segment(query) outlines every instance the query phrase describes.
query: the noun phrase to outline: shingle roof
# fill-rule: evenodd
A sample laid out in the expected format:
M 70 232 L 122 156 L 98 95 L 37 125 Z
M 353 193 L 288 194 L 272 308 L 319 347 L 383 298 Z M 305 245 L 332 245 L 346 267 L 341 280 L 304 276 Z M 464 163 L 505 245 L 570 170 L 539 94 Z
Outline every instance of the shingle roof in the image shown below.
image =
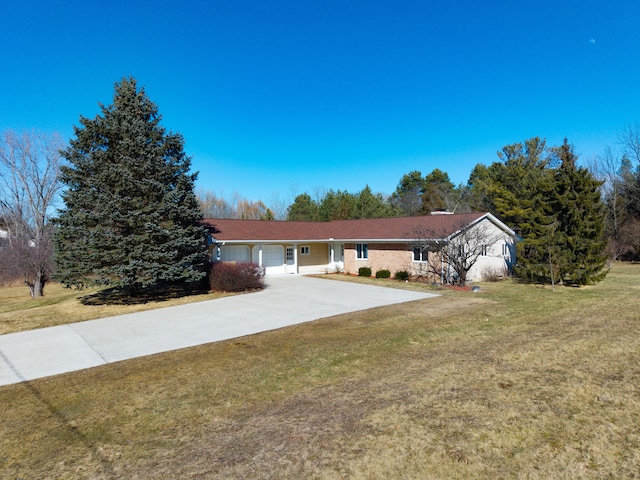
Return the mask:
M 219 241 L 252 241 L 256 242 L 267 241 L 365 241 L 398 241 L 415 239 L 420 231 L 420 238 L 444 239 L 485 216 L 509 229 L 489 213 L 465 213 L 463 214 L 436 214 L 414 217 L 401 217 L 374 219 L 344 220 L 325 222 L 302 222 L 220 219 L 204 219 L 202 223 L 209 229 L 213 237 Z

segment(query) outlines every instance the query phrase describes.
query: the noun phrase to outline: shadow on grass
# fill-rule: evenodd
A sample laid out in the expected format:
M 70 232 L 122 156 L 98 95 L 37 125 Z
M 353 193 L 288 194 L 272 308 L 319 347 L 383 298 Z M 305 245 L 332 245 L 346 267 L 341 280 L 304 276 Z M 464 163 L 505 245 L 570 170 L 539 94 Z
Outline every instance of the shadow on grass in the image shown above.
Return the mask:
M 564 280 L 565 281 L 552 283 L 548 277 L 527 278 L 525 277 L 514 277 L 513 279 L 515 283 L 522 285 L 531 285 L 540 287 L 557 288 L 574 288 L 578 289 L 585 286 L 597 284 L 598 282 L 583 284 L 577 282 Z
M 116 287 L 112 288 L 107 288 L 96 293 L 82 297 L 80 300 L 82 304 L 90 306 L 111 305 L 132 305 L 145 304 L 149 302 L 158 302 L 195 295 L 207 294 L 209 290 L 206 282 L 196 282 L 192 283 L 181 283 L 163 284 L 151 287 L 138 289 L 134 290 L 129 288 Z
M 56 419 L 66 432 L 66 443 L 69 444 L 74 441 L 83 446 L 98 463 L 100 465 L 103 478 L 119 478 L 113 468 L 111 460 L 99 450 L 76 423 L 41 392 L 34 383 L 26 379 L 22 373 L 4 353 L 0 349 L 0 358 L 13 372 L 19 380 L 21 385 L 36 399 L 44 406 L 54 419 Z

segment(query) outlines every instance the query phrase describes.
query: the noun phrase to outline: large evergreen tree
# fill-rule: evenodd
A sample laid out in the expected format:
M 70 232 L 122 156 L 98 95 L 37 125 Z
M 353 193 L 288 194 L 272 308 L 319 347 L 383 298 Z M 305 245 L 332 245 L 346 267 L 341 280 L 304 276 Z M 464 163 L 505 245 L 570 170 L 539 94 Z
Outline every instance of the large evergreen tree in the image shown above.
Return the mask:
M 467 198 L 471 211 L 490 212 L 497 212 L 494 202 L 494 196 L 492 192 L 492 188 L 494 184 L 494 179 L 496 175 L 495 171 L 500 164 L 494 162 L 489 168 L 483 164 L 477 164 L 473 169 L 471 173 L 466 186 L 467 192 Z
M 427 215 L 434 211 L 445 210 L 453 212 L 468 211 L 469 207 L 466 197 L 468 192 L 465 186 L 456 187 L 446 172 L 436 168 L 430 173 L 423 177 L 420 171 L 416 170 L 404 175 L 400 180 L 395 190 L 389 198 L 389 204 L 395 210 L 394 215 L 414 216 L 421 215 Z
M 306 193 L 297 195 L 293 203 L 288 208 L 287 221 L 318 221 L 318 204 Z
M 425 188 L 424 179 L 420 171 L 416 170 L 404 175 L 403 175 L 396 189 L 389 198 L 391 206 L 400 211 L 405 216 L 412 216 L 419 215 L 422 210 L 422 196 L 425 192 Z
M 367 184 L 356 196 L 356 210 L 351 218 L 383 218 L 396 216 L 398 212 L 386 202 L 382 195 L 378 193 L 375 195 Z
M 455 212 L 459 202 L 459 195 L 456 190 L 455 186 L 451 181 L 448 174 L 437 168 L 424 177 L 424 192 L 422 196 L 422 214 L 429 214 L 435 211 L 442 210 Z
M 554 283 L 557 269 L 554 264 L 549 262 L 550 252 L 554 252 L 557 244 L 557 229 L 550 200 L 554 190 L 554 179 L 545 140 L 538 137 L 534 137 L 525 141 L 506 146 L 497 154 L 503 163 L 495 163 L 489 168 L 491 181 L 488 190 L 492 198 L 492 203 L 501 219 L 514 228 L 523 240 L 517 244 L 518 265 L 516 271 L 521 277 L 532 279 L 549 279 Z
M 567 282 L 581 285 L 601 280 L 607 272 L 604 268 L 606 262 L 604 230 L 604 206 L 600 193 L 600 183 L 592 177 L 588 170 L 576 166 L 577 159 L 566 139 L 561 147 L 547 148 L 544 140 L 535 137 L 523 142 L 505 146 L 498 154 L 501 161 L 486 167 L 480 165 L 475 168 L 469 180 L 472 199 L 478 204 L 487 207 L 515 230 L 522 239 L 517 245 L 517 259 L 516 274 L 522 278 L 538 281 Z
M 602 184 L 592 176 L 588 169 L 576 166 L 577 158 L 572 147 L 565 138 L 561 146 L 553 149 L 560 163 L 555 172 L 555 191 L 551 202 L 561 235 L 559 239 L 561 256 L 559 275 L 560 280 L 582 285 L 602 280 L 606 274 L 606 240 L 604 235 L 605 223 L 605 206 L 602 199 L 600 188 Z
M 93 119 L 80 116 L 80 127 L 75 127 L 75 136 L 63 154 L 70 164 L 62 169 L 61 179 L 68 189 L 62 194 L 65 205 L 57 220 L 56 245 L 57 279 L 66 285 L 80 287 L 90 284 L 100 284 L 126 288 L 134 294 L 145 288 L 168 282 L 193 282 L 203 278 L 206 259 L 206 232 L 199 224 L 201 215 L 194 191 L 195 173 L 190 173 L 190 158 L 185 155 L 181 135 L 166 131 L 162 126 L 157 106 L 151 102 L 134 78 L 124 78 L 115 85 L 113 103 L 108 106 L 101 105 L 101 113 Z
M 347 191 L 337 190 L 329 190 L 323 197 L 318 206 L 318 219 L 322 221 L 343 220 L 357 218 L 356 212 L 357 208 L 357 197 Z

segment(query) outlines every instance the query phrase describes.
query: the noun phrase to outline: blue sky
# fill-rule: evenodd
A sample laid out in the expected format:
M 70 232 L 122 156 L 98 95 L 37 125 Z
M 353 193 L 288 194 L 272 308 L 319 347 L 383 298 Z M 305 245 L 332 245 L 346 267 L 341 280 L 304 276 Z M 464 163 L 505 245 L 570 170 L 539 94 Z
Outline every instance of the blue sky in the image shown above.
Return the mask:
M 465 182 L 476 163 L 492 164 L 500 147 L 538 135 L 557 145 L 566 135 L 584 162 L 603 152 L 607 145 L 615 147 L 617 134 L 628 124 L 640 122 L 640 6 L 638 1 L 367 1 L 155 1 L 115 0 L 110 2 L 6 0 L 0 2 L 0 128 L 54 130 L 69 138 L 81 115 L 93 118 L 99 111 L 98 103 L 111 104 L 114 82 L 133 74 L 159 108 L 166 128 L 184 135 L 186 151 L 200 175 L 197 187 L 230 197 L 234 192 L 253 200 L 292 199 L 294 194 L 332 188 L 357 192 L 367 184 L 376 192 L 391 194 L 403 174 L 418 169 L 425 175 L 437 167 L 447 172 L 455 183 Z

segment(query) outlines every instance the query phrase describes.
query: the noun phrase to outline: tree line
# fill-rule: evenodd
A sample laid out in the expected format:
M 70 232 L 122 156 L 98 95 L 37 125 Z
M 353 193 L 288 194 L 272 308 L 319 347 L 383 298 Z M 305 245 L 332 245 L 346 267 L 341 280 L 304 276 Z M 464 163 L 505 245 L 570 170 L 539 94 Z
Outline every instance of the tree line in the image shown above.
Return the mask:
M 608 241 L 608 253 L 612 259 L 640 260 L 640 125 L 627 125 L 619 135 L 617 146 L 610 146 L 590 164 L 590 169 L 593 173 L 602 183 L 602 194 L 605 205 L 606 217 L 605 230 Z
M 117 286 L 135 292 L 162 282 L 197 282 L 205 276 L 206 233 L 197 223 L 202 216 L 270 220 L 280 219 L 317 221 L 423 215 L 439 209 L 453 212 L 490 211 L 519 234 L 517 275 L 530 280 L 584 284 L 603 278 L 607 258 L 637 259 L 640 252 L 640 128 L 631 126 L 621 134 L 619 152 L 609 149 L 588 168 L 582 167 L 568 139 L 558 146 L 547 146 L 545 140 L 537 137 L 502 147 L 492 165 L 476 164 L 466 184 L 454 185 L 447 173 L 437 168 L 424 176 L 418 169 L 403 175 L 391 195 L 375 194 L 367 185 L 358 193 L 330 189 L 320 195 L 298 194 L 290 205 L 249 201 L 237 195 L 230 202 L 210 192 L 194 193 L 197 174 L 190 171 L 191 159 L 184 153 L 182 136 L 164 129 L 158 109 L 132 77 L 116 82 L 112 105 L 101 105 L 101 113 L 91 119 L 82 116 L 68 145 L 62 145 L 59 136 L 5 131 L 0 138 L 0 164 L 2 183 L 0 194 L 0 278 L 24 278 L 33 296 L 40 296 L 47 281 L 53 278 L 69 286 L 96 284 Z

